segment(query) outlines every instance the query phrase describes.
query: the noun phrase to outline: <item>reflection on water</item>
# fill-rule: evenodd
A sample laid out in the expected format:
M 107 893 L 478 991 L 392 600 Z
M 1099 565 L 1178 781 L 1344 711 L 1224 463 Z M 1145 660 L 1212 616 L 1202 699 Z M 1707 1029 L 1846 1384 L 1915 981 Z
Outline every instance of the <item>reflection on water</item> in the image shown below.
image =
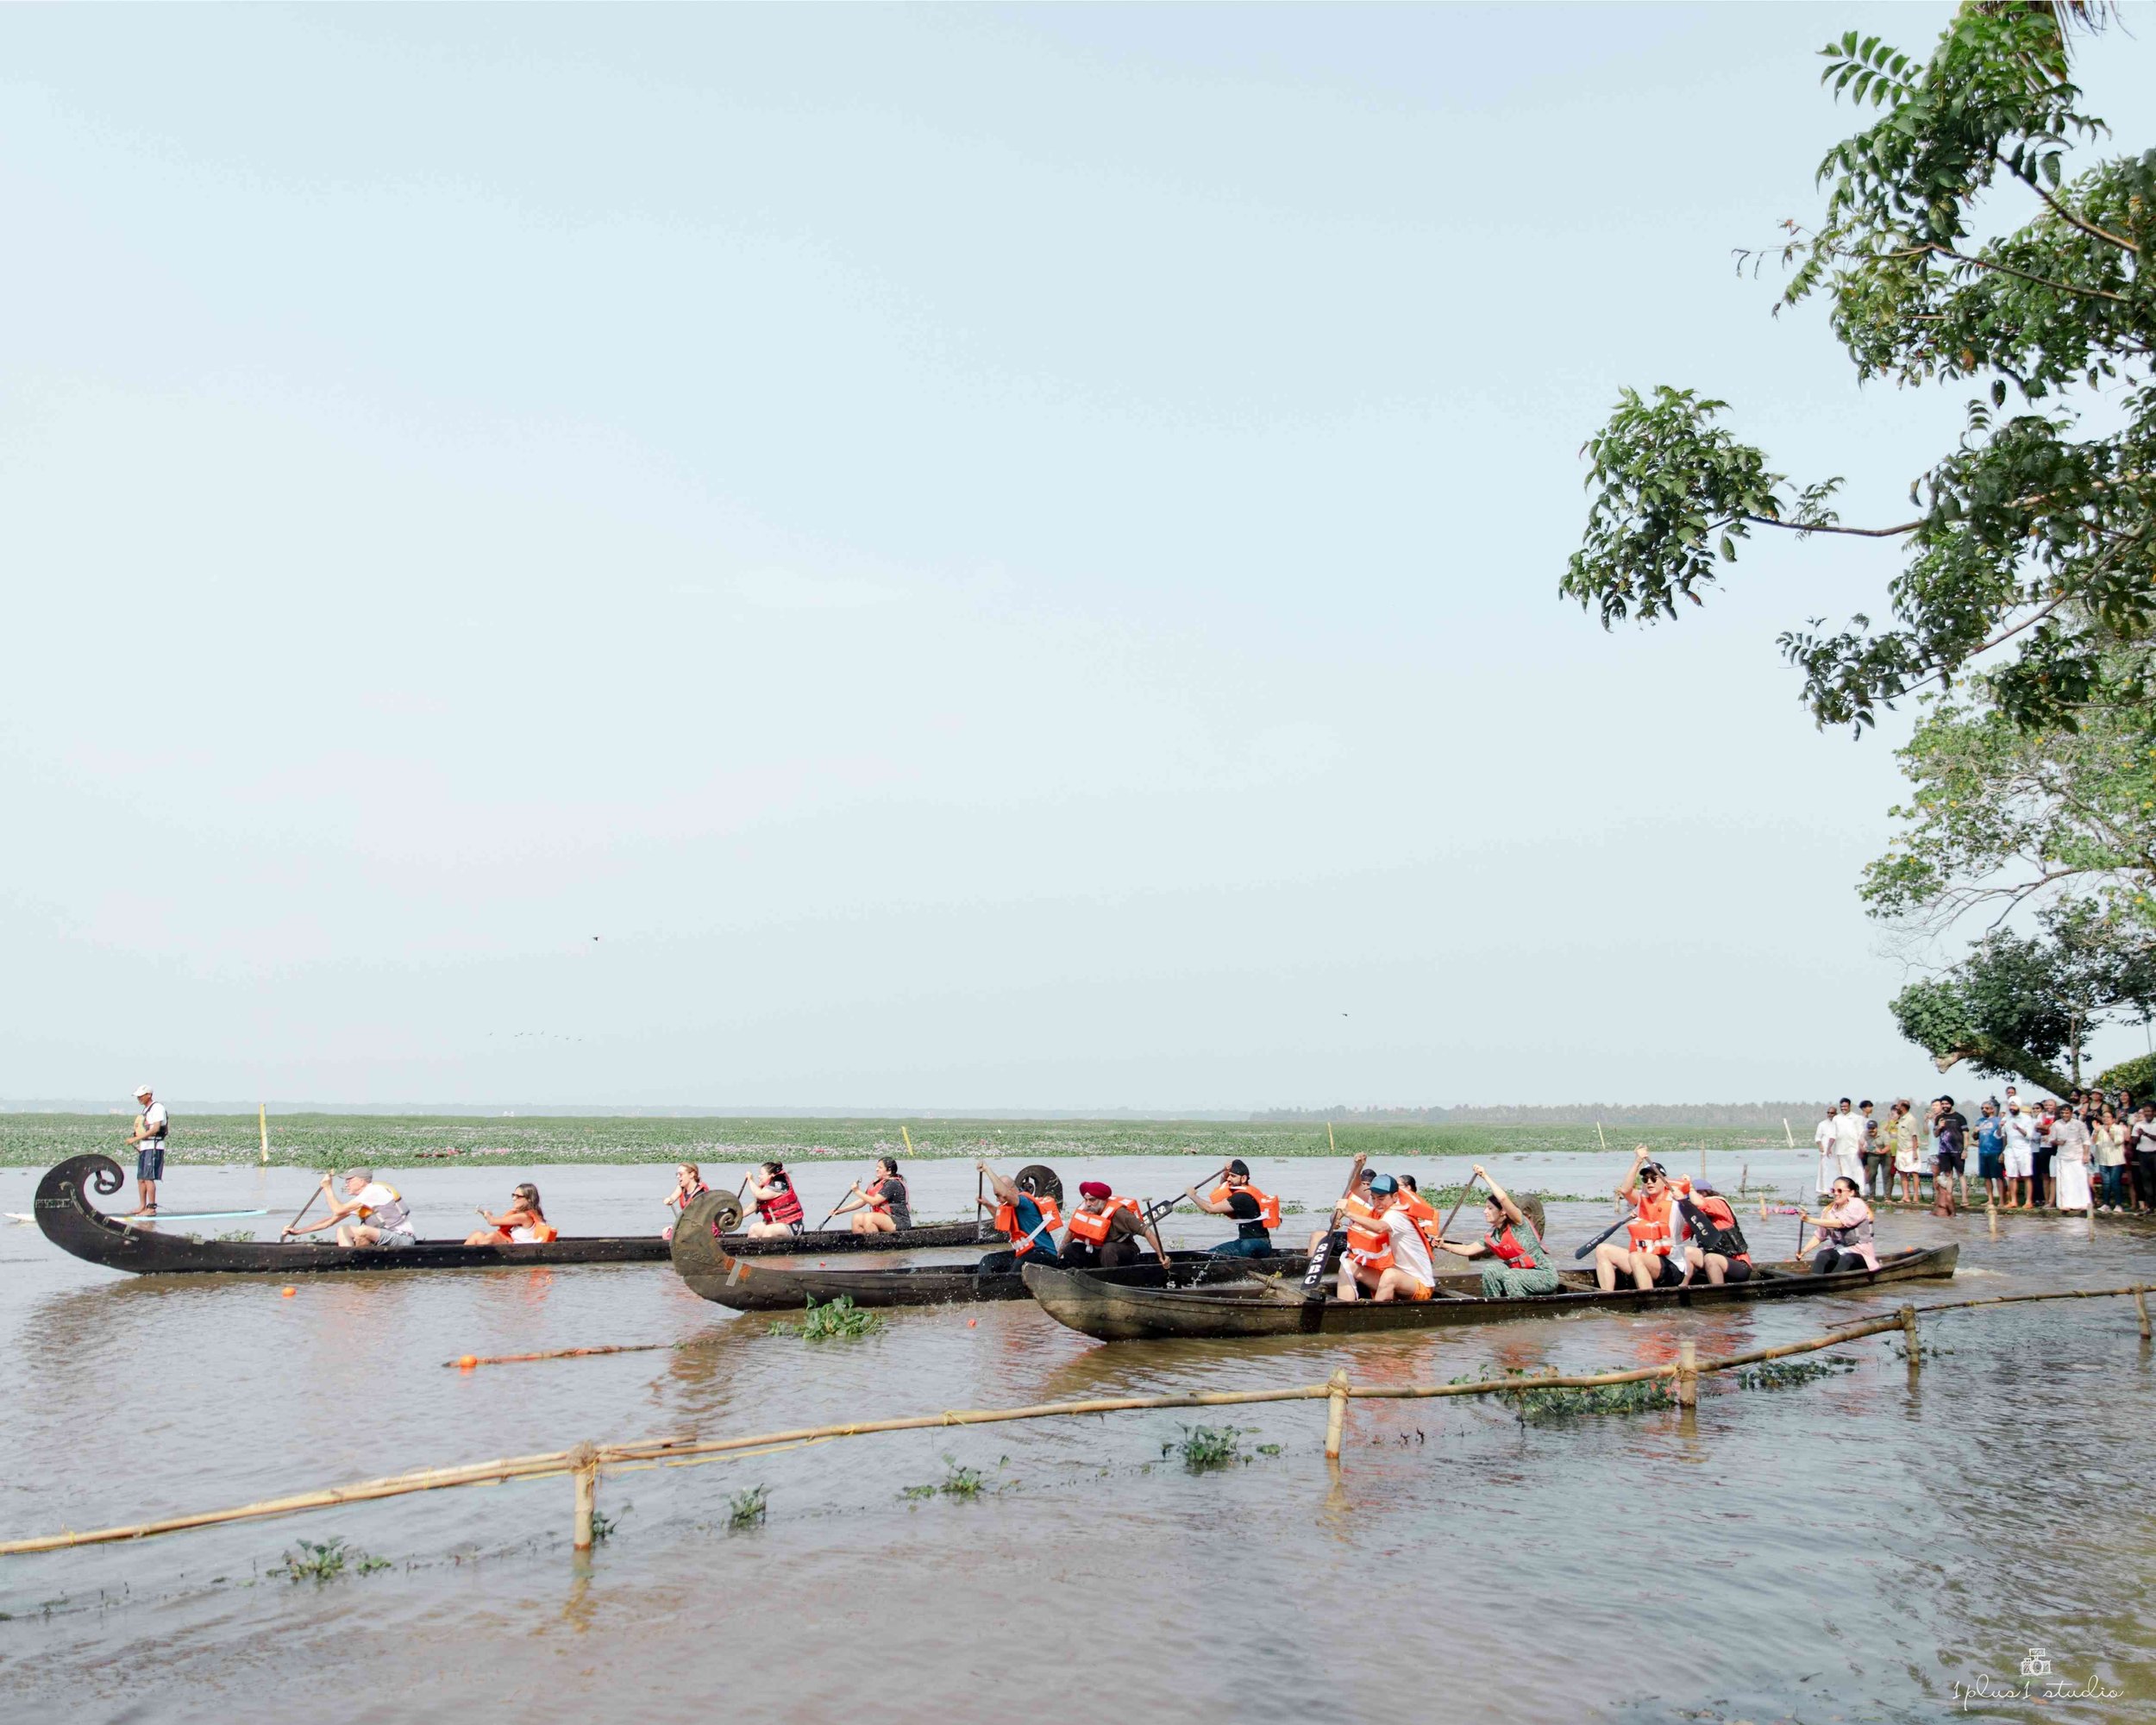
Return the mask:
M 1353 1403 L 1342 1463 L 1324 1462 L 1322 1400 L 897 1434 L 607 1477 L 600 1503 L 619 1530 L 586 1559 L 571 1556 L 567 1480 L 433 1494 L 301 1519 L 0 1564 L 0 1690 L 65 1717 L 116 1716 L 143 1703 L 142 1661 L 154 1655 L 154 1718 L 341 1716 L 394 1672 L 395 1717 L 463 1723 L 473 1709 L 538 1719 L 675 1718 L 686 1695 L 756 1716 L 950 1721 L 1005 1710 L 1011 1648 L 1139 1650 L 1165 1709 L 1262 1721 L 1483 1717 L 1495 1684 L 1518 1717 L 1939 1719 L 1956 1678 L 2013 1678 L 2031 1646 L 2123 1698 L 2063 1717 L 2143 1717 L 2151 1701 L 2152 1360 L 2122 1301 L 2027 1307 L 1935 1320 L 1914 1383 L 1890 1337 L 1849 1345 L 1857 1370 L 1800 1388 L 1745 1392 L 1710 1379 L 1696 1411 L 1525 1424 L 1513 1406 L 1482 1399 Z M 340 1280 L 127 1280 L 63 1258 L 23 1228 L 0 1239 L 0 1531 L 135 1520 L 415 1467 L 642 1435 L 724 1433 L 1041 1400 L 1321 1383 L 1338 1367 L 1365 1385 L 1663 1364 L 1688 1336 L 1703 1356 L 1750 1351 L 1945 1288 L 1859 1300 L 1549 1320 L 1380 1336 L 1100 1346 L 1024 1303 L 901 1313 L 864 1340 L 812 1345 L 698 1301 L 662 1265 L 390 1276 Z M 1983 1292 L 2153 1279 L 2149 1233 L 2017 1218 L 1989 1240 L 1983 1219 L 1884 1220 L 1890 1244 L 1957 1239 Z M 651 1226 L 667 1170 L 547 1169 L 548 1209 L 580 1233 Z M 266 1573 L 293 1541 L 338 1535 L 398 1566 L 316 1589 Z M 404 1182 L 424 1215 L 465 1214 L 523 1170 L 417 1170 Z M 282 1220 L 300 1197 L 251 1170 L 187 1170 L 186 1201 L 219 1208 L 256 1189 Z M 1163 1450 L 1189 1424 L 1235 1425 L 1247 1463 L 1197 1476 Z M 666 1352 L 454 1372 L 444 1360 L 614 1342 L 674 1342 Z M 1624 1164 L 1622 1155 L 1497 1170 L 1508 1184 L 1591 1192 Z M 955 1164 L 924 1165 L 914 1182 L 924 1212 L 962 1212 L 973 1176 Z M 1336 1167 L 1263 1167 L 1260 1182 L 1314 1208 L 1337 1191 Z M 989 1472 L 997 1488 L 975 1502 L 903 1495 L 943 1477 L 946 1456 Z M 1188 1180 L 1185 1163 L 1116 1164 L 1119 1187 L 1163 1192 Z M 727 1498 L 759 1484 L 770 1492 L 765 1527 L 729 1534 Z M 1602 1205 L 1553 1208 L 1560 1251 L 1601 1226 Z M 1364 1681 L 1356 1636 L 1381 1636 L 1400 1680 Z M 0 1170 L 0 1208 L 27 1208 L 27 1179 Z M 1191 1219 L 1175 1239 L 1217 1238 L 1219 1225 Z

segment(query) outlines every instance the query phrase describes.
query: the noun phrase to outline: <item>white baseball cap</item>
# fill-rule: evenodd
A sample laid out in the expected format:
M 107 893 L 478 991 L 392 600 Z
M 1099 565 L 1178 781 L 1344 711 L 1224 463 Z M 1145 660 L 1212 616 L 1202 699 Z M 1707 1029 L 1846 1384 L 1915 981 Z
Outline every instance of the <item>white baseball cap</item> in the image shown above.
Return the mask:
M 133 1094 L 138 1097 L 151 1095 L 154 1092 L 151 1086 L 145 1084 L 137 1087 Z

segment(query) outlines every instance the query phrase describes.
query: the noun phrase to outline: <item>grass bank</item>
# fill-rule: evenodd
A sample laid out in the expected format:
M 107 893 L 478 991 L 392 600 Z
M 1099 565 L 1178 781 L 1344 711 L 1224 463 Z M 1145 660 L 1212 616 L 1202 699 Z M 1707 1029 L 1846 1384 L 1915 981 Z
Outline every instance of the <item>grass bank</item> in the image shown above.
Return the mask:
M 379 1116 L 312 1113 L 270 1117 L 271 1163 L 313 1169 L 354 1165 L 422 1166 L 454 1156 L 520 1164 L 729 1162 L 776 1157 L 791 1162 L 906 1151 L 898 1121 L 863 1119 Z M 1324 1126 L 1285 1122 L 907 1120 L 914 1156 L 1026 1161 L 1138 1155 L 1184 1155 L 1210 1158 L 1331 1156 Z M 1374 1160 L 1462 1157 L 1480 1159 L 1599 1150 L 1595 1127 L 1564 1125 L 1405 1124 L 1335 1126 L 1340 1155 L 1367 1151 Z M 99 1151 L 117 1157 L 128 1125 L 123 1115 L 0 1114 L 0 1166 L 46 1167 L 68 1156 Z M 174 1113 L 167 1162 L 203 1164 L 255 1161 L 259 1150 L 254 1116 Z M 1782 1135 L 1743 1126 L 1630 1127 L 1608 1132 L 1612 1150 L 1646 1142 L 1658 1156 L 1677 1158 L 1782 1145 Z

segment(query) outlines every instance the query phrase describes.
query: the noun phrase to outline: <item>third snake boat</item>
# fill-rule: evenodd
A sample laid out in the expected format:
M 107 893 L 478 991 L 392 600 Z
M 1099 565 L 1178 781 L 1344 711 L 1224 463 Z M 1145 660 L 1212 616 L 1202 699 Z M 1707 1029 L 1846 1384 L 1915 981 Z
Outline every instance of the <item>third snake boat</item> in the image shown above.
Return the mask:
M 1256 1276 L 1186 1289 L 1124 1285 L 1097 1273 L 1036 1264 L 1023 1271 L 1027 1289 L 1051 1317 L 1098 1339 L 1211 1339 L 1412 1330 L 1591 1311 L 1699 1307 L 1866 1291 L 1877 1284 L 1953 1276 L 1959 1247 L 1947 1245 L 1884 1255 L 1877 1268 L 1817 1275 L 1798 1260 L 1758 1266 L 1744 1283 L 1717 1286 L 1700 1283 L 1681 1289 L 1600 1290 L 1590 1274 L 1565 1270 L 1560 1292 L 1541 1296 L 1490 1298 L 1482 1295 L 1480 1275 L 1440 1276 L 1434 1297 L 1421 1302 L 1323 1300 L 1306 1301 L 1292 1279 Z

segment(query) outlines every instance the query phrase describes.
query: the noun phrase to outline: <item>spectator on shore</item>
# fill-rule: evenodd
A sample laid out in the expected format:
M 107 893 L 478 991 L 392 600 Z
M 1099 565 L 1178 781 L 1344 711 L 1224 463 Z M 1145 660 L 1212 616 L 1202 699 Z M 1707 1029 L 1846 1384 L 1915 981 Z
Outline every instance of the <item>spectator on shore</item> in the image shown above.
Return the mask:
M 1866 1119 L 1854 1111 L 1849 1097 L 1840 1098 L 1833 1122 L 1835 1132 L 1833 1177 L 1846 1176 L 1861 1188 L 1864 1177 L 1863 1152 L 1866 1145 Z
M 1818 1153 L 1818 1164 L 1815 1191 L 1821 1201 L 1827 1197 L 1837 1172 L 1836 1147 L 1839 1136 L 1837 1121 L 1839 1110 L 1830 1103 L 1814 1132 L 1814 1140 Z M 1844 1099 L 1841 1106 L 1846 1107 L 1848 1102 Z
M 1890 1201 L 1894 1195 L 1895 1176 L 1894 1173 L 1895 1154 L 1890 1136 L 1874 1116 L 1874 1104 L 1868 1098 L 1859 1104 L 1865 1134 L 1862 1150 L 1865 1196 L 1872 1197 L 1876 1183 L 1877 1198 Z
M 2087 1213 L 2092 1201 L 2090 1172 L 2093 1134 L 2080 1109 L 2070 1104 L 2061 1108 L 2054 1120 L 2051 1135 L 2055 1164 L 2055 1207 L 2062 1212 Z
M 1976 1132 L 1978 1164 L 1977 1176 L 1984 1183 L 1988 1200 L 1997 1204 L 2005 1202 L 2004 1130 L 1996 1103 L 1988 1100 L 1981 1105 Z
M 2103 1210 L 2108 1214 L 2123 1214 L 2127 1208 L 2126 1173 L 2126 1132 L 2115 1108 L 2108 1103 L 2101 1105 L 2092 1130 L 2094 1161 L 2101 1183 L 2099 1199 Z
M 1934 1126 L 1935 1149 L 1934 1207 L 1936 1213 L 1949 1215 L 1954 1213 L 1957 1182 L 1962 1182 L 1960 1195 L 1965 1202 L 1965 1138 L 1968 1127 L 1966 1118 L 1958 1109 L 1951 1095 L 1936 1098 Z
M 2045 1208 L 2051 1202 L 2051 1184 L 2054 1151 L 2053 1135 L 2057 1125 L 2057 1104 L 2048 1097 L 2039 1104 L 2035 1113 L 2031 1170 L 2031 1196 L 2034 1208 Z
M 2011 1209 L 2033 1208 L 2029 1198 L 2036 1131 L 2035 1120 L 2018 1102 L 2012 1087 L 2008 1088 L 2004 1133 L 2005 1142 L 2003 1170 L 2009 1201 L 2002 1207 Z
M 2147 1214 L 2156 1209 L 2156 1102 L 2143 1103 L 2128 1132 L 2129 1162 L 2135 1214 Z
M 1894 1197 L 1897 1185 L 1902 1201 L 1913 1204 L 1919 1201 L 1921 1161 L 1918 1126 L 1909 1099 L 1899 1099 L 1891 1107 L 1884 1132 L 1891 1151 L 1892 1178 L 1882 1196 Z

